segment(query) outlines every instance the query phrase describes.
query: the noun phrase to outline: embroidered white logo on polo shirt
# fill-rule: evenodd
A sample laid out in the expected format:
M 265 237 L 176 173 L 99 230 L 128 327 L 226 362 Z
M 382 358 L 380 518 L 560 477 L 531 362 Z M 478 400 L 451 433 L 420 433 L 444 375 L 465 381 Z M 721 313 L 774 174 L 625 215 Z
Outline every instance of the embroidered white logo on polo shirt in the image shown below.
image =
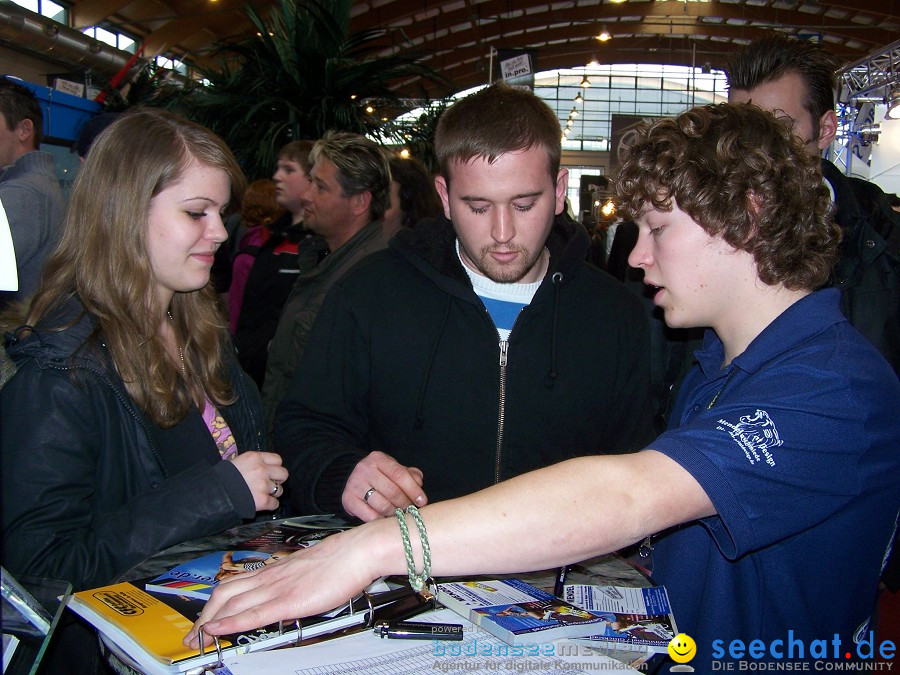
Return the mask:
M 737 424 L 732 424 L 722 419 L 718 420 L 719 425 L 717 429 L 728 432 L 743 451 L 752 466 L 764 460 L 770 466 L 775 466 L 775 460 L 770 450 L 783 444 L 773 421 L 766 411 L 757 409 L 753 416 L 747 415 L 741 416 Z

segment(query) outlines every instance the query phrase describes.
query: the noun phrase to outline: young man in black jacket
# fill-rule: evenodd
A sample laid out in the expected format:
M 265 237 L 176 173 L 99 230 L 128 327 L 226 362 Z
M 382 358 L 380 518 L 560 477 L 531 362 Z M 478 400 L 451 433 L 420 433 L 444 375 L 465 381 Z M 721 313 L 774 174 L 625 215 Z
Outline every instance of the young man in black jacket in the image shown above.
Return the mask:
M 831 192 L 835 208 L 834 217 L 842 230 L 840 256 L 830 283 L 841 291 L 841 309 L 854 327 L 867 337 L 890 363 L 896 372 L 900 374 L 900 215 L 892 211 L 882 190 L 873 184 L 858 178 L 846 176 L 830 161 L 821 159 L 822 171 Z M 829 147 L 838 129 L 838 121 L 834 110 L 837 61 L 825 49 L 808 41 L 781 36 L 773 36 L 758 40 L 741 49 L 730 59 L 727 69 L 730 102 L 750 102 L 792 120 L 794 133 L 800 137 L 809 153 L 815 157 Z
M 334 285 L 321 310 L 302 361 L 275 419 L 275 447 L 291 471 L 290 500 L 296 512 L 341 511 L 367 521 L 390 514 L 397 508 L 460 496 L 522 473 L 580 455 L 638 450 L 653 435 L 648 413 L 648 335 L 645 315 L 637 299 L 615 280 L 583 262 L 590 241 L 581 226 L 562 217 L 568 172 L 560 167 L 560 123 L 550 108 L 535 95 L 497 84 L 454 104 L 441 118 L 435 141 L 442 174 L 435 180 L 446 218 L 427 220 L 395 235 L 388 248 L 367 258 Z M 554 498 L 552 485 L 536 499 Z

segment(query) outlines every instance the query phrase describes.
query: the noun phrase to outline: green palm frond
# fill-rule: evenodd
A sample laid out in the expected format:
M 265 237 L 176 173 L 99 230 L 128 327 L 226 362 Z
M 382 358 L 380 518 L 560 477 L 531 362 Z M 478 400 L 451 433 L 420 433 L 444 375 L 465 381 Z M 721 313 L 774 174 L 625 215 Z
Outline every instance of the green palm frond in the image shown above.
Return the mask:
M 220 46 L 221 66 L 202 73 L 209 84 L 192 84 L 186 87 L 176 105 L 191 118 L 214 129 L 227 140 L 251 178 L 271 173 L 279 147 L 290 140 L 319 137 L 330 128 L 366 134 L 382 126 L 381 120 L 365 114 L 365 101 L 376 99 L 381 107 L 402 107 L 394 88 L 398 83 L 419 79 L 450 92 L 450 83 L 419 61 L 418 55 L 407 53 L 383 56 L 394 36 L 382 29 L 348 33 L 351 0 L 281 0 L 266 18 L 250 5 L 245 8 L 255 33 L 240 42 Z

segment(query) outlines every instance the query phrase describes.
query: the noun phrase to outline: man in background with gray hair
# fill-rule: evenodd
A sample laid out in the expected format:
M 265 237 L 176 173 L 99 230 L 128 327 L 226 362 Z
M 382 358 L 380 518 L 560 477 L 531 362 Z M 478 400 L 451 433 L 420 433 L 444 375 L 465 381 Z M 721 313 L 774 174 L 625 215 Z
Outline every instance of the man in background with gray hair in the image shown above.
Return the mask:
M 306 347 L 311 329 L 327 292 L 356 262 L 370 253 L 386 247 L 387 241 L 380 222 L 388 205 L 391 177 L 387 155 L 376 143 L 358 134 L 329 132 L 313 146 L 309 159 L 311 164 L 310 183 L 303 197 L 304 225 L 325 240 L 329 253 L 315 268 L 299 277 L 284 306 L 275 335 L 270 345 L 262 393 L 268 431 L 271 435 L 276 407 L 284 397 L 292 377 Z

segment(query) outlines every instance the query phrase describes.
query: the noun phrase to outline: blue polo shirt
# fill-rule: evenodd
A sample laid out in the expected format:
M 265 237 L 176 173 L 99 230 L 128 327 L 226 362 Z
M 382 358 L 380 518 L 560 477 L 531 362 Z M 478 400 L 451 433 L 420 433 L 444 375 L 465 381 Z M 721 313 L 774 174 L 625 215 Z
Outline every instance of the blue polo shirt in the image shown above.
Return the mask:
M 724 348 L 716 334 L 708 331 L 695 368 L 684 382 L 673 415 L 673 426 L 650 446 L 677 461 L 700 483 L 718 511 L 716 515 L 660 535 L 653 550 L 654 577 L 667 587 L 679 629 L 694 638 L 699 652 L 691 664 L 699 673 L 712 671 L 714 640 L 720 640 L 726 653 L 732 640 L 763 640 L 768 654 L 765 659 L 743 658 L 748 661 L 810 660 L 810 641 L 841 639 L 840 657 L 855 652 L 854 635 L 868 638 L 867 621 L 875 605 L 877 583 L 900 506 L 900 383 L 886 361 L 846 320 L 839 310 L 839 291 L 830 288 L 810 294 L 787 309 L 723 370 Z M 786 645 L 792 636 L 794 659 L 772 657 L 767 648 L 776 639 Z M 797 640 L 806 643 L 800 659 Z

